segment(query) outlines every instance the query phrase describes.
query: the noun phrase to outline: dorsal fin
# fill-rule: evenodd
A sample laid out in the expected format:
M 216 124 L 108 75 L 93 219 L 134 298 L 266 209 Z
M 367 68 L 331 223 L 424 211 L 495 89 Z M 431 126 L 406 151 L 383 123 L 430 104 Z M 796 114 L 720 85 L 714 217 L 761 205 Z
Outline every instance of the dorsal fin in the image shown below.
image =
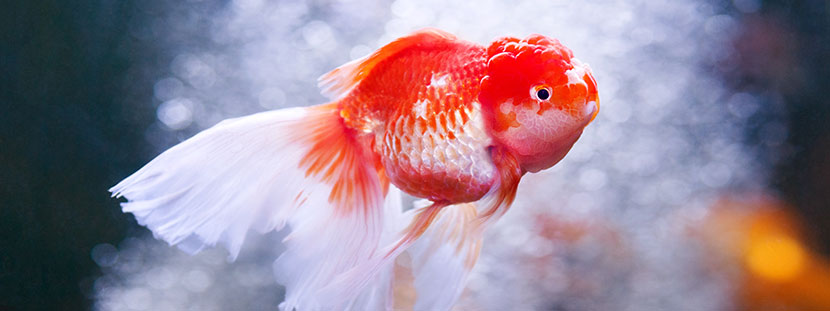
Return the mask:
M 321 89 L 323 94 L 332 99 L 337 99 L 343 97 L 363 79 L 379 63 L 403 50 L 413 46 L 438 42 L 443 41 L 451 41 L 456 40 L 455 36 L 442 30 L 431 28 L 427 28 L 415 32 L 407 36 L 402 37 L 382 47 L 368 56 L 347 63 L 321 76 L 318 80 L 318 85 Z

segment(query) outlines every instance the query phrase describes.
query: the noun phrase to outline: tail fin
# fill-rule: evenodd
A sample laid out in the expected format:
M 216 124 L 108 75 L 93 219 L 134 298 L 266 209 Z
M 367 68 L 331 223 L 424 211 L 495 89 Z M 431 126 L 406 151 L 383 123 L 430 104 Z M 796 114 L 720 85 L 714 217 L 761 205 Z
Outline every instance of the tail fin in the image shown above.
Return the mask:
M 147 226 L 156 237 L 191 253 L 216 244 L 225 246 L 234 260 L 247 233 L 251 229 L 261 232 L 282 229 L 287 223 L 293 232 L 286 238 L 287 250 L 275 264 L 277 276 L 288 289 L 284 309 L 330 309 L 326 301 L 352 301 L 356 297 L 337 297 L 331 300 L 318 296 L 318 291 L 332 279 L 377 254 L 384 226 L 383 203 L 385 184 L 365 141 L 345 127 L 334 103 L 310 108 L 297 108 L 273 111 L 225 121 L 164 152 L 145 166 L 110 189 L 114 196 L 127 198 L 128 202 L 122 204 L 123 211 L 133 213 L 140 224 Z

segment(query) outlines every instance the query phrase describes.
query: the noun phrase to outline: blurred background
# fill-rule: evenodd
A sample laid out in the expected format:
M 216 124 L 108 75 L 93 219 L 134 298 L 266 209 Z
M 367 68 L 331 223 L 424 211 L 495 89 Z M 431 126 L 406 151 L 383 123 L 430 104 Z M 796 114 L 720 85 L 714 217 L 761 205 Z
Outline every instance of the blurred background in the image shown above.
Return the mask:
M 324 0 L 296 1 L 235 0 L 231 1 L 35 0 L 6 3 L 0 13 L 0 310 L 274 310 L 284 292 L 272 279 L 271 264 L 278 254 L 280 233 L 249 239 L 236 263 L 227 263 L 223 249 L 211 250 L 191 257 L 154 239 L 129 216 L 122 214 L 107 189 L 167 148 L 226 118 L 285 107 L 319 104 L 325 100 L 316 87 L 316 78 L 334 67 L 364 55 L 395 38 L 425 26 L 438 27 L 483 45 L 500 36 L 539 33 L 558 38 L 595 71 L 603 109 L 569 155 L 553 169 L 525 177 L 512 210 L 487 234 L 481 257 L 456 309 L 465 310 L 830 310 L 830 103 L 826 95 L 830 82 L 830 2 L 818 0 L 790 1 L 763 0 L 495 1 L 398 0 L 394 1 Z

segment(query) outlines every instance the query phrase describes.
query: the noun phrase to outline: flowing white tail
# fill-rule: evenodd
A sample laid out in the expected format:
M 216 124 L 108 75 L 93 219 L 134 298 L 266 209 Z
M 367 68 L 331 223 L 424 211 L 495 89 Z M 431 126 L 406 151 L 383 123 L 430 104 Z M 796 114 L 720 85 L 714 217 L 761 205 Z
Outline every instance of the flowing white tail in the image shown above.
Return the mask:
M 314 107 L 277 110 L 224 121 L 167 150 L 138 171 L 110 189 L 114 196 L 127 198 L 128 202 L 122 204 L 124 212 L 133 213 L 140 224 L 148 227 L 157 237 L 190 253 L 196 253 L 205 247 L 220 244 L 228 249 L 231 259 L 236 258 L 246 235 L 252 229 L 263 233 L 289 226 L 291 231 L 285 240 L 286 250 L 274 263 L 277 280 L 286 286 L 286 301 L 279 306 L 284 310 L 372 310 L 393 308 L 393 258 L 385 258 L 386 252 L 400 238 L 416 211 L 402 214 L 400 193 L 383 178 L 369 145 L 344 125 L 334 103 Z M 461 205 L 445 208 L 436 218 L 436 222 L 419 241 L 405 245 L 401 251 L 411 246 L 412 270 L 418 298 L 415 308 L 421 310 L 448 310 L 460 294 L 467 273 L 478 255 L 480 232 L 467 229 L 476 208 Z

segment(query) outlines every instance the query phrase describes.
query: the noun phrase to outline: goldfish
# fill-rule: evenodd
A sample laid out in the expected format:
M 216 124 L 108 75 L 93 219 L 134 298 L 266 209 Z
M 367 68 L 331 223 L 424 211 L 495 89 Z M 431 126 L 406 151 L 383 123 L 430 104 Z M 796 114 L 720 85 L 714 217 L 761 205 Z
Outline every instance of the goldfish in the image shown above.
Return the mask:
M 395 260 L 407 253 L 417 298 L 414 310 L 448 310 L 456 302 L 479 255 L 484 230 L 509 210 L 522 176 L 552 167 L 565 156 L 600 110 L 597 85 L 590 68 L 557 40 L 540 35 L 499 38 L 486 47 L 437 29 L 424 29 L 390 42 L 366 57 L 349 62 L 320 77 L 318 84 L 331 101 L 316 106 L 281 109 L 223 121 L 167 150 L 110 189 L 114 197 L 126 198 L 121 210 L 132 214 L 158 238 L 191 254 L 220 243 L 234 260 L 248 233 L 289 229 L 284 251 L 274 263 L 275 278 L 286 287 L 285 301 L 278 306 L 283 310 L 370 310 L 394 308 Z M 406 211 L 402 203 L 401 192 L 423 199 Z

